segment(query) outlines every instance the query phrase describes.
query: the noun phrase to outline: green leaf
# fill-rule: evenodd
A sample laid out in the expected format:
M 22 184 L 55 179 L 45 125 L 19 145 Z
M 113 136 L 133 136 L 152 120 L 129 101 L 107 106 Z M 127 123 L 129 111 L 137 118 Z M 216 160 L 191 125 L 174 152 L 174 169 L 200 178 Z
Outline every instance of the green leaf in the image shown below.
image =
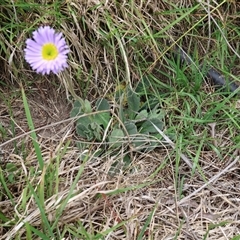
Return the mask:
M 103 130 L 101 126 L 105 127 L 106 128 L 110 119 L 110 113 L 100 113 L 92 114 L 88 116 L 80 116 L 84 114 L 92 112 L 91 103 L 87 100 L 85 100 L 84 103 L 84 112 L 81 111 L 82 107 L 80 102 L 75 102 L 74 107 L 71 114 L 73 116 L 77 114 L 79 117 L 78 121 L 77 119 L 76 130 L 77 134 L 83 138 L 87 139 L 89 141 L 96 139 L 100 141 L 102 138 Z M 108 110 L 110 107 L 108 103 L 105 99 L 100 99 L 97 103 L 97 110 L 101 111 L 102 110 Z
M 126 111 L 125 113 L 126 108 L 125 110 L 124 108 L 121 104 L 118 110 L 119 112 L 118 111 L 118 116 L 121 122 L 125 122 L 127 120 L 125 114 L 126 116 Z
M 82 117 L 77 120 L 77 124 L 82 124 L 86 126 L 92 122 L 93 122 L 93 117 L 91 116 L 84 116 Z
M 94 138 L 95 138 L 99 141 L 101 141 L 102 137 L 103 131 L 100 125 L 95 122 L 93 122 L 89 125 L 92 131 L 93 136 L 94 134 Z
M 120 129 L 114 129 L 111 133 L 109 137 L 109 142 L 113 148 L 116 148 L 121 146 L 122 145 L 122 141 L 124 137 L 124 134 L 122 130 Z
M 78 123 L 76 127 L 77 134 L 82 137 L 88 139 L 86 140 L 91 141 L 94 137 L 93 132 L 90 128 L 88 123 L 88 125 L 81 124 L 83 123 Z
M 10 183 L 14 183 L 15 181 L 15 174 L 11 173 L 8 175 L 8 180 Z
M 100 125 L 103 125 L 104 129 L 106 129 L 110 120 L 111 117 L 110 112 L 110 106 L 107 100 L 105 99 L 98 99 L 96 103 L 96 110 L 99 111 L 109 110 L 109 112 L 99 113 L 97 113 L 94 117 L 94 121 Z
M 140 136 L 142 135 L 138 132 L 137 125 L 136 127 L 135 123 L 131 122 L 127 122 L 124 124 L 126 129 L 128 133 L 131 137 L 131 141 L 134 147 L 138 147 L 145 144 L 146 140 L 144 136 Z
M 145 146 L 147 142 L 146 141 L 146 137 L 141 135 L 140 133 L 139 135 L 132 140 L 132 143 L 134 147 L 136 147 Z
M 31 131 L 30 135 L 32 140 L 35 151 L 35 153 L 37 157 L 38 162 L 41 170 L 43 170 L 44 165 L 44 161 L 43 159 L 40 145 L 38 141 L 38 137 L 35 131 L 34 131 L 35 129 L 33 121 L 30 110 L 26 95 L 25 94 L 24 88 L 22 86 L 21 91 L 22 89 L 22 95 L 23 103 L 25 111 L 25 113 L 27 120 L 28 126 Z
M 154 118 L 156 119 L 151 119 L 151 121 L 148 120 L 144 121 L 144 122 L 141 126 L 141 128 L 139 132 L 144 134 L 153 133 L 158 133 L 158 132 L 154 126 L 153 125 L 153 124 L 161 130 L 163 129 L 164 125 L 164 124 L 161 120 Z
M 139 112 L 135 118 L 135 120 L 139 120 L 146 119 L 148 117 L 148 113 L 147 110 L 143 110 Z
M 9 221 L 11 220 L 7 217 L 5 215 L 1 210 L 0 212 L 0 218 L 1 222 L 5 222 L 4 223 Z
M 123 158 L 124 166 L 124 170 L 128 168 L 129 167 L 131 163 L 131 159 L 129 154 L 125 155 Z
M 140 104 L 140 97 L 129 87 L 127 90 L 127 100 L 129 112 L 129 119 L 134 119 L 134 118 L 139 110 Z
M 84 105 L 84 113 L 91 113 L 92 111 L 91 103 L 86 99 L 85 98 Z
M 18 168 L 14 163 L 7 163 L 6 166 L 6 170 L 9 172 L 13 172 L 19 169 Z
M 105 110 L 110 110 L 110 106 L 107 100 L 102 98 L 100 100 L 99 98 L 96 102 L 96 108 L 98 111 Z
M 138 133 L 137 128 L 135 124 L 136 123 L 130 122 L 125 122 L 124 125 L 129 135 L 136 135 Z
M 148 115 L 148 119 L 150 119 L 148 120 L 156 118 L 160 120 L 163 119 L 164 115 L 163 111 L 162 111 L 156 107 L 155 106 L 155 110 L 154 108 Z
M 90 141 L 94 139 L 98 139 L 96 140 L 101 141 L 102 137 L 103 131 L 102 127 L 96 122 L 94 122 L 94 119 L 89 117 L 90 116 L 85 116 L 87 117 L 80 118 L 77 122 L 76 127 L 76 131 L 78 135 L 82 137 L 88 139 L 86 140 Z
M 109 115 L 106 113 L 97 113 L 94 117 L 94 122 L 100 126 L 102 125 L 104 129 L 106 129 L 110 120 L 110 115 Z
M 141 81 L 140 80 L 135 90 L 136 92 L 137 93 L 142 94 L 146 94 L 146 90 L 148 90 L 150 92 L 149 90 L 151 86 L 150 81 L 147 77 L 143 77 Z
M 85 100 L 81 102 L 79 101 L 75 101 L 74 104 L 73 108 L 70 114 L 71 117 L 75 117 L 79 115 L 81 115 L 85 113 L 91 113 L 92 111 L 91 103 L 87 100 Z
M 75 101 L 74 104 L 73 108 L 70 114 L 70 117 L 75 117 L 82 114 L 82 106 L 80 102 L 79 101 Z
M 156 203 L 154 207 L 147 218 L 146 219 L 144 225 L 141 230 L 137 238 L 137 240 L 141 240 L 144 239 L 145 231 L 146 233 L 147 229 L 151 222 L 153 218 L 155 212 L 157 208 L 158 204 Z

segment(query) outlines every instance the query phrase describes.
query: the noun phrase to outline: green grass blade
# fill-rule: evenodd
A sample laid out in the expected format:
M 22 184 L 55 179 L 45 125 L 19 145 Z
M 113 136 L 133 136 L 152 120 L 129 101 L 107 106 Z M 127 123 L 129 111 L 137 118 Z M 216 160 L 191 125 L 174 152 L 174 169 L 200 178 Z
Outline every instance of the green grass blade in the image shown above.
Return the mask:
M 152 219 L 154 214 L 157 207 L 157 204 L 156 204 L 148 217 L 140 233 L 137 238 L 137 240 L 142 240 L 145 233 Z
M 50 234 L 51 238 L 54 238 L 54 234 L 52 230 L 48 220 L 47 217 L 47 216 L 41 201 L 40 198 L 39 198 L 34 190 L 33 185 L 32 187 L 31 183 L 28 183 L 28 187 L 29 187 L 32 194 L 33 195 L 36 202 L 36 203 L 41 215 L 43 227 L 46 228 L 47 232 Z
M 22 86 L 21 91 L 22 89 L 22 95 L 23 103 L 27 120 L 29 128 L 32 132 L 35 128 L 34 127 L 34 124 L 31 115 L 30 110 L 25 93 L 25 92 Z M 29 135 L 31 135 L 32 140 L 35 151 L 38 161 L 39 165 L 41 170 L 43 170 L 44 162 L 42 156 L 41 150 L 39 145 L 37 141 L 37 136 L 36 132 L 33 132 Z
M 32 226 L 28 224 L 27 228 L 30 229 L 28 230 L 32 232 L 36 234 L 34 235 L 37 235 L 40 239 L 45 240 L 49 240 L 49 237 L 37 229 Z M 30 237 L 29 240 L 31 240 Z

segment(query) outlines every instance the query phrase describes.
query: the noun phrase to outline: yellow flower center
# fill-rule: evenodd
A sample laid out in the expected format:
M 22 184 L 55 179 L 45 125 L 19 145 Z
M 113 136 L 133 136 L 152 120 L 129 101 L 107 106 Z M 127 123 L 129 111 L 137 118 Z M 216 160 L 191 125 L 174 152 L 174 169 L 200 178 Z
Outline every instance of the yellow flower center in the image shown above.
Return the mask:
M 57 48 L 54 44 L 50 43 L 47 43 L 43 45 L 42 50 L 42 56 L 44 60 L 53 60 L 57 57 L 59 53 Z

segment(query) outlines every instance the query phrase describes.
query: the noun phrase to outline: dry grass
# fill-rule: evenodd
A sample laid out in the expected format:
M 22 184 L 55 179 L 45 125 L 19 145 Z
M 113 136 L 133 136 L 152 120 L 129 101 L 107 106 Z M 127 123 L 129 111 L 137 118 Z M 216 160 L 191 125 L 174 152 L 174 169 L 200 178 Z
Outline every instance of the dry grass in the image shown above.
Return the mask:
M 214 33 L 218 29 L 213 23 L 210 29 L 206 18 L 203 25 L 192 26 L 202 17 L 209 14 L 200 7 L 181 21 L 171 24 L 180 17 L 173 12 L 169 14 L 165 12 L 193 6 L 193 1 L 138 1 L 93 1 L 83 2 L 79 1 L 66 1 L 60 5 L 61 15 L 66 18 L 59 24 L 71 47 L 72 52 L 69 60 L 70 68 L 58 77 L 46 77 L 36 76 L 23 62 L 22 50 L 25 36 L 21 33 L 16 49 L 5 41 L 6 51 L 1 58 L 3 69 L 1 76 L 7 85 L 1 87 L 0 124 L 8 131 L 1 137 L 1 175 L 8 180 L 9 174 L 6 168 L 6 163 L 14 163 L 17 169 L 14 173 L 14 181 L 7 186 L 13 197 L 11 201 L 1 185 L 0 213 L 9 219 L 0 228 L 0 239 L 27 239 L 26 222 L 40 231 L 43 227 L 43 220 L 36 200 L 28 191 L 29 181 L 37 191 L 46 181 L 44 174 L 50 177 L 54 167 L 58 166 L 57 176 L 52 177 L 59 182 L 52 182 L 52 186 L 44 186 L 45 195 L 44 206 L 47 219 L 51 224 L 58 216 L 58 212 L 66 198 L 66 205 L 55 227 L 64 239 L 93 239 L 99 232 L 104 234 L 97 239 L 198 239 L 221 240 L 230 239 L 240 234 L 240 187 L 239 144 L 232 140 L 240 135 L 237 123 L 232 129 L 225 129 L 225 119 L 216 127 L 207 125 L 194 127 L 195 134 L 201 139 L 203 131 L 209 138 L 210 143 L 223 152 L 216 152 L 207 141 L 199 151 L 197 143 L 192 144 L 190 136 L 188 145 L 171 147 L 160 143 L 158 148 L 150 152 L 133 151 L 130 165 L 127 169 L 123 168 L 116 174 L 108 174 L 114 162 L 121 162 L 128 146 L 124 146 L 115 156 L 107 150 L 100 158 L 94 155 L 103 143 L 92 143 L 90 149 L 81 152 L 75 145 L 79 139 L 74 130 L 74 120 L 69 118 L 72 103 L 67 98 L 71 93 L 93 101 L 98 97 L 113 98 L 113 93 L 120 84 L 135 86 L 145 74 L 152 74 L 173 87 L 177 84 L 161 73 L 166 72 L 171 76 L 175 74 L 167 60 L 170 43 L 179 42 L 185 47 L 194 50 L 197 46 L 199 59 L 210 59 L 213 54 L 221 48 Z M 17 85 L 21 82 L 27 94 L 32 116 L 38 136 L 38 140 L 46 168 L 41 173 L 32 143 L 20 93 Z M 171 116 L 184 116 L 184 98 L 175 91 L 176 99 L 170 103 L 166 97 L 163 106 L 166 112 L 166 128 L 176 125 L 176 134 L 186 131 L 185 122 Z M 237 24 L 240 5 L 236 0 L 218 4 L 211 0 L 210 10 L 217 7 L 210 15 L 217 21 L 230 21 L 232 25 Z M 205 91 L 209 101 L 202 107 L 205 113 L 212 107 L 211 103 L 223 98 L 214 95 L 211 100 L 208 94 L 214 89 L 202 86 L 200 91 Z M 22 18 L 34 23 L 42 13 L 40 9 L 33 12 L 23 12 Z M 181 158 L 187 157 L 194 166 L 194 157 L 198 157 L 198 170 L 193 174 L 191 168 Z M 238 51 L 237 44 L 240 37 L 232 32 L 228 42 Z M 71 232 L 81 232 L 81 223 L 90 238 L 76 238 Z M 46 13 L 40 23 L 54 23 L 56 18 Z M 239 58 L 235 59 L 232 73 L 237 75 L 239 71 Z M 228 100 L 229 109 L 233 109 L 235 103 Z M 9 65 L 8 60 L 13 52 L 13 64 Z M 74 181 L 80 171 L 80 177 L 75 186 Z M 225 58 L 230 58 L 235 54 L 231 51 Z M 209 39 L 209 29 L 214 37 Z M 68 196 L 73 185 L 72 194 Z M 58 190 L 50 192 L 50 188 Z M 218 68 L 222 66 L 220 60 Z

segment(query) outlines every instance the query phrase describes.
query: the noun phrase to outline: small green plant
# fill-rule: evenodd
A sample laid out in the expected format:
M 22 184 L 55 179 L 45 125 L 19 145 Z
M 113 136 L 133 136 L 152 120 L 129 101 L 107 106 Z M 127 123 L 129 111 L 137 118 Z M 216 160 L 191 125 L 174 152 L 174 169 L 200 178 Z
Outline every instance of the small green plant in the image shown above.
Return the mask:
M 110 148 L 115 149 L 119 148 L 122 144 L 126 142 L 130 144 L 135 148 L 139 147 L 143 149 L 152 149 L 157 146 L 157 142 L 161 137 L 154 127 L 152 123 L 160 129 L 163 129 L 164 125 L 162 119 L 164 115 L 159 106 L 157 99 L 153 96 L 148 99 L 152 104 L 151 105 L 141 102 L 142 89 L 139 85 L 134 92 L 130 87 L 118 90 L 115 95 L 114 107 L 111 108 L 110 102 L 106 99 L 98 99 L 93 107 L 88 100 L 82 101 L 75 101 L 73 108 L 71 112 L 71 117 L 80 116 L 76 123 L 76 132 L 80 137 L 89 141 L 103 141 L 108 144 Z
M 95 139 L 99 141 L 101 141 L 104 129 L 106 129 L 109 121 L 110 119 L 110 106 L 107 100 L 103 99 L 99 99 L 96 103 L 95 107 L 95 111 L 99 113 L 93 114 L 93 109 L 90 102 L 87 100 L 81 102 L 79 101 L 75 101 L 74 106 L 71 112 L 71 117 L 82 116 L 77 120 L 76 127 L 76 131 L 79 136 L 89 141 L 91 141 Z

